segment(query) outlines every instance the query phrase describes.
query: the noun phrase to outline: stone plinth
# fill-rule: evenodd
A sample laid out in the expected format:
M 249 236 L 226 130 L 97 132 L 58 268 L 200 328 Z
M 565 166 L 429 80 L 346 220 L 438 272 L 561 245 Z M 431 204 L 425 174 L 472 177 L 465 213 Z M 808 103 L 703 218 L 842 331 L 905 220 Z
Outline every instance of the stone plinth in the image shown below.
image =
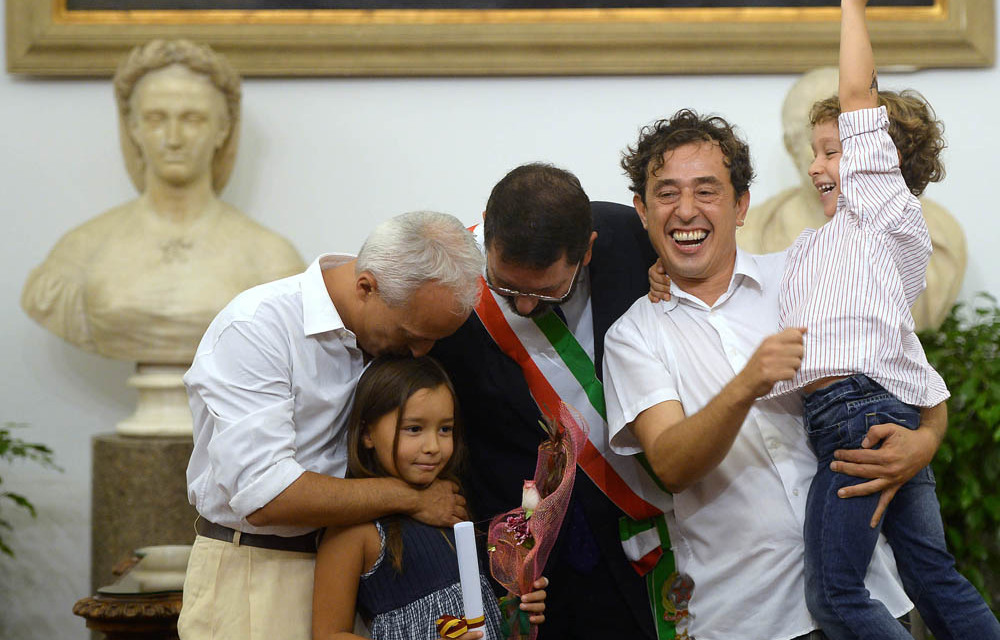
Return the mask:
M 107 640 L 177 640 L 176 624 L 181 607 L 181 592 L 111 596 L 98 595 L 81 599 L 73 606 L 73 613 L 86 619 L 86 627 L 93 631 L 105 634 Z
M 116 431 L 120 434 L 130 436 L 179 436 L 190 437 L 192 433 L 192 417 L 185 388 L 183 382 L 183 376 L 190 365 L 152 365 L 137 363 L 136 374 L 129 378 L 128 385 L 138 390 L 138 399 L 136 411 L 130 417 L 116 425 Z
M 93 593 L 101 586 L 112 584 L 119 577 L 112 573 L 113 566 L 137 549 L 153 545 L 192 544 L 195 537 L 193 526 L 197 513 L 187 500 L 185 471 L 193 446 L 191 436 L 161 437 L 129 437 L 116 434 L 106 434 L 93 437 L 93 457 L 91 582 Z

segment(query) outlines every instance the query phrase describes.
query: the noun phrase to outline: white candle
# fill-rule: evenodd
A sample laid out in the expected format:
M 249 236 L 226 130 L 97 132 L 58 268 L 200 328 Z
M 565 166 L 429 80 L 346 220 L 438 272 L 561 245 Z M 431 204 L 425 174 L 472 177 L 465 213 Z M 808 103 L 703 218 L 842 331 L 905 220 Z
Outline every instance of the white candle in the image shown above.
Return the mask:
M 483 626 L 484 615 L 478 559 L 473 523 L 466 521 L 454 524 L 454 533 L 463 601 L 464 615 L 471 629 Z M 479 628 L 485 633 L 486 628 Z

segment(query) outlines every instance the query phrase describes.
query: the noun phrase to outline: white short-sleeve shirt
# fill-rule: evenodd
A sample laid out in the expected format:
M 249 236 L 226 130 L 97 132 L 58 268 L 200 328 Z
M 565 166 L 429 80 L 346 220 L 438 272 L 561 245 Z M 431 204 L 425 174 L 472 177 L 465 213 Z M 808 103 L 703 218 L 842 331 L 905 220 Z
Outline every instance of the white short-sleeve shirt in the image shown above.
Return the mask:
M 804 634 L 817 627 L 805 605 L 803 526 L 807 493 L 818 463 L 806 440 L 801 417 L 801 396 L 797 394 L 754 403 L 732 447 L 720 465 L 688 489 L 674 494 L 674 511 L 667 519 L 678 570 L 692 576 L 695 586 L 689 608 L 692 618 L 689 632 L 700 640 L 784 640 Z M 778 293 L 785 260 L 785 253 L 756 256 L 737 251 L 734 275 L 728 290 L 712 307 L 672 285 L 670 302 L 652 303 L 644 297 L 636 302 L 609 330 L 605 339 L 604 378 L 611 448 L 624 455 L 642 450 L 628 425 L 644 410 L 662 402 L 678 400 L 689 417 L 704 407 L 744 366 L 764 338 L 778 329 Z M 873 559 L 866 584 L 896 617 L 912 608 L 900 585 L 891 556 L 883 539 Z
M 193 415 L 194 448 L 187 471 L 189 500 L 204 519 L 245 532 L 292 536 L 310 532 L 314 527 L 276 526 L 254 527 L 245 518 L 271 501 L 306 471 L 341 477 L 346 473 L 345 429 L 356 384 L 365 364 L 354 334 L 345 327 L 325 287 L 322 271 L 352 260 L 353 256 L 324 255 L 319 257 L 301 274 L 258 286 L 241 293 L 221 311 L 209 327 L 184 378 Z

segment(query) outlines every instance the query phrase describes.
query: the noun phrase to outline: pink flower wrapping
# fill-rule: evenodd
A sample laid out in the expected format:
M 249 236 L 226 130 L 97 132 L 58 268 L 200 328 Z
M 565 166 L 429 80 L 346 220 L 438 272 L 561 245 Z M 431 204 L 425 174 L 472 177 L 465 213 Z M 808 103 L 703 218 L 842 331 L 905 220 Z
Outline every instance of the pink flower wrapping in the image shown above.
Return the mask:
M 587 425 L 581 415 L 565 403 L 560 403 L 558 419 L 549 419 L 545 425 L 550 437 L 540 445 L 534 477 L 534 484 L 540 500 L 528 516 L 522 506 L 492 518 L 488 536 L 490 569 L 494 578 L 517 597 L 533 590 L 532 585 L 541 575 L 566 513 L 576 474 L 577 460 L 587 441 Z M 528 637 L 534 638 L 537 628 L 532 627 Z M 515 631 L 511 637 L 520 637 Z

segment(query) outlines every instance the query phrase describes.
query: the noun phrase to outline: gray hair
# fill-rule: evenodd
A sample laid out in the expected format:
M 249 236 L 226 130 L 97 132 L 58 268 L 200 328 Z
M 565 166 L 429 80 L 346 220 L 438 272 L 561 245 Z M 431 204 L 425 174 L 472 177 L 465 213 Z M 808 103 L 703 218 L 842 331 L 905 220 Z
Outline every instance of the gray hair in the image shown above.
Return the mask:
M 429 211 L 417 211 L 398 215 L 382 223 L 371 233 L 359 252 L 355 272 L 369 271 L 376 279 L 380 296 L 387 305 L 397 307 L 406 305 L 419 287 L 428 282 L 436 282 L 453 291 L 463 313 L 468 313 L 477 304 L 479 292 L 478 277 L 483 273 L 484 265 L 483 253 L 469 230 L 455 217 L 447 214 Z

